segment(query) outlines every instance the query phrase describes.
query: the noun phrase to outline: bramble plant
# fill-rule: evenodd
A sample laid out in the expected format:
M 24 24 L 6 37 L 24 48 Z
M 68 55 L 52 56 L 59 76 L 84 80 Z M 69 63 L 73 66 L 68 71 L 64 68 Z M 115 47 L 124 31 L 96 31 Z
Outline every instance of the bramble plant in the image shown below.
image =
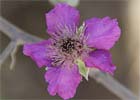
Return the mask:
M 59 3 L 49 12 L 44 16 L 46 16 L 47 32 L 52 37 L 48 39 L 38 43 L 30 44 L 25 44 L 23 48 L 23 52 L 26 56 L 30 56 L 37 64 L 39 67 L 46 66 L 45 80 L 49 83 L 48 88 L 49 93 L 53 96 L 57 94 L 64 99 L 68 99 L 73 97 L 76 93 L 76 89 L 81 81 L 82 80 L 82 76 L 88 79 L 88 74 L 89 70 L 93 68 L 93 67 L 113 75 L 114 72 L 116 68 L 112 61 L 111 55 L 109 51 L 113 46 L 118 39 L 119 39 L 121 32 L 116 19 L 111 19 L 110 17 L 98 18 L 94 18 L 88 19 L 82 23 L 84 24 L 78 28 L 79 24 L 80 16 L 79 11 L 75 8 L 66 4 L 67 3 Z

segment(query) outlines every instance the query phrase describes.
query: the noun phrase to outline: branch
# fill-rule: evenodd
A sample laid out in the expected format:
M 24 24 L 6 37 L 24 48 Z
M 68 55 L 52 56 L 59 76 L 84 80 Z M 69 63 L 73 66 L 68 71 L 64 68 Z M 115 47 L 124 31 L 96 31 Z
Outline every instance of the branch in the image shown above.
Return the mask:
M 18 43 L 21 44 L 32 42 L 37 42 L 42 40 L 42 39 L 35 36 L 31 35 L 26 32 L 23 31 L 12 24 L 8 22 L 8 21 L 1 17 L 0 18 L 0 30 L 9 37 L 12 41 L 3 52 L 0 56 L 0 65 L 8 56 L 9 54 L 10 56 L 10 52 L 13 52 L 12 56 L 15 52 L 18 49 L 15 49 Z M 92 78 L 93 78 L 98 82 L 104 86 L 109 90 L 115 94 L 119 97 L 124 100 L 137 100 L 137 97 L 129 90 L 125 87 L 112 77 L 107 74 L 101 72 L 96 70 L 90 70 L 89 76 Z M 13 51 L 14 49 L 14 52 Z
M 13 50 L 16 46 L 16 42 L 15 41 L 11 41 L 2 53 L 1 55 L 0 53 L 0 65 L 3 63 Z M 1 65 L 0 68 L 1 70 Z
M 7 21 L 7 20 L 2 17 L 0 17 L 0 31 L 1 31 L 8 36 L 11 40 L 11 41 L 6 48 L 2 53 L 1 55 L 0 53 L 0 70 L 1 68 L 2 63 L 6 60 L 6 59 L 10 54 L 11 56 L 11 64 L 10 69 L 12 69 L 15 63 L 15 55 L 18 48 L 17 49 L 18 45 L 21 45 L 25 43 L 36 42 L 41 41 L 42 39 L 35 36 L 31 35 L 15 26 Z
M 106 74 L 102 72 L 98 71 L 100 70 L 91 69 L 89 75 L 90 77 L 95 79 L 95 80 L 101 84 L 113 93 L 119 97 L 123 100 L 137 100 L 138 97 L 137 97 L 129 90 L 124 86 L 121 84 L 116 80 L 108 74 Z
M 11 60 L 10 69 L 12 70 L 14 67 L 16 63 L 16 53 L 18 50 L 18 48 L 19 46 L 25 44 L 21 41 L 19 40 L 17 41 L 16 42 L 16 46 L 13 50 L 10 55 L 11 55 Z
M 31 35 L 24 31 L 13 25 L 6 20 L 2 17 L 0 17 L 0 30 L 5 34 L 12 40 L 16 40 L 15 41 L 19 40 L 23 42 L 29 42 L 27 43 L 32 42 L 37 42 L 42 40 L 42 39 L 35 36 Z

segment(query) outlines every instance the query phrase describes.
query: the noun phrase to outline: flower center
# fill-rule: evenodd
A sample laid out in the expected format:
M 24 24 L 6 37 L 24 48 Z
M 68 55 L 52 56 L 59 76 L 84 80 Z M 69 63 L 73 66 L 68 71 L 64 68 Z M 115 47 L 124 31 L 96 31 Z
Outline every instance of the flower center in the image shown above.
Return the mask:
M 56 46 L 58 50 L 58 53 L 60 53 L 60 55 L 58 54 L 59 55 L 54 55 L 52 65 L 56 66 L 61 64 L 64 63 L 65 60 L 72 61 L 73 61 L 82 54 L 83 48 L 83 46 L 82 41 L 81 43 L 79 39 L 71 38 L 63 38 L 65 39 L 60 39 L 60 40 L 55 42 L 54 44 L 55 48 Z
M 79 53 L 81 51 L 82 47 L 82 43 L 79 41 L 75 39 L 69 38 L 62 40 L 60 47 L 62 51 L 63 52 L 67 54 L 71 54 L 70 55 L 73 53 Z
M 72 38 L 67 38 L 69 39 L 63 40 L 62 46 L 61 44 L 62 51 L 68 53 L 73 53 L 71 52 L 75 49 L 75 45 L 76 41 L 71 39 Z

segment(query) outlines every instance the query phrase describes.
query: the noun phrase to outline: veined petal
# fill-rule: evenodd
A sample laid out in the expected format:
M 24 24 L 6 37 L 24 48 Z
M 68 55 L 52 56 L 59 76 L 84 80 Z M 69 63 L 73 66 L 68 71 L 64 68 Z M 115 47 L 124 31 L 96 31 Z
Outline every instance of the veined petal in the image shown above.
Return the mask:
M 23 48 L 23 51 L 24 55 L 29 56 L 36 62 L 39 67 L 41 67 L 45 65 L 47 65 L 51 62 L 50 61 L 47 57 L 47 51 L 48 51 L 47 47 L 52 44 L 51 41 L 52 43 L 51 39 L 50 39 L 37 43 L 29 44 L 25 44 Z
M 49 83 L 48 90 L 51 96 L 52 94 L 53 96 L 57 94 L 56 93 L 61 97 L 64 99 L 68 99 L 73 97 L 74 96 L 76 92 L 76 88 L 77 88 L 82 78 L 78 71 L 78 69 L 76 65 L 70 67 L 68 63 L 66 66 L 56 67 L 49 67 L 45 75 L 45 80 Z
M 86 43 L 89 47 L 93 47 L 99 49 L 104 49 L 109 50 L 115 43 L 119 38 L 120 37 L 120 33 L 121 33 L 120 29 L 118 25 L 118 23 L 116 19 L 110 19 L 109 17 L 105 17 L 102 19 L 98 18 L 94 18 L 86 20 L 85 23 L 85 28 L 86 26 L 85 31 Z
M 47 30 L 49 34 L 55 36 L 59 36 L 63 34 L 74 34 L 76 30 L 77 25 L 78 27 L 80 16 L 79 11 L 73 7 L 72 7 L 65 3 L 58 3 L 60 4 L 56 4 L 55 8 L 50 11 L 51 12 L 46 13 L 46 18 Z
M 109 72 L 107 73 L 113 74 L 116 68 L 116 67 L 114 64 L 113 66 L 111 54 L 107 51 L 105 50 L 96 50 L 91 52 L 90 51 L 89 56 L 84 57 L 84 60 L 87 67 L 95 67 L 99 69 L 104 72 Z

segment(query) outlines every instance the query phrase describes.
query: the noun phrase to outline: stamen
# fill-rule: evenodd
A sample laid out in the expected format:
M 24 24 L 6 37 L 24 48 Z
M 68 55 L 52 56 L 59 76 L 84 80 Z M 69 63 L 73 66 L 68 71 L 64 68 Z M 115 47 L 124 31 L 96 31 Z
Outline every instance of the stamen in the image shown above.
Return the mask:
M 67 40 L 63 40 L 63 42 L 61 46 L 63 52 L 69 53 L 73 53 L 72 52 L 75 48 L 75 40 L 73 40 L 69 38 Z

